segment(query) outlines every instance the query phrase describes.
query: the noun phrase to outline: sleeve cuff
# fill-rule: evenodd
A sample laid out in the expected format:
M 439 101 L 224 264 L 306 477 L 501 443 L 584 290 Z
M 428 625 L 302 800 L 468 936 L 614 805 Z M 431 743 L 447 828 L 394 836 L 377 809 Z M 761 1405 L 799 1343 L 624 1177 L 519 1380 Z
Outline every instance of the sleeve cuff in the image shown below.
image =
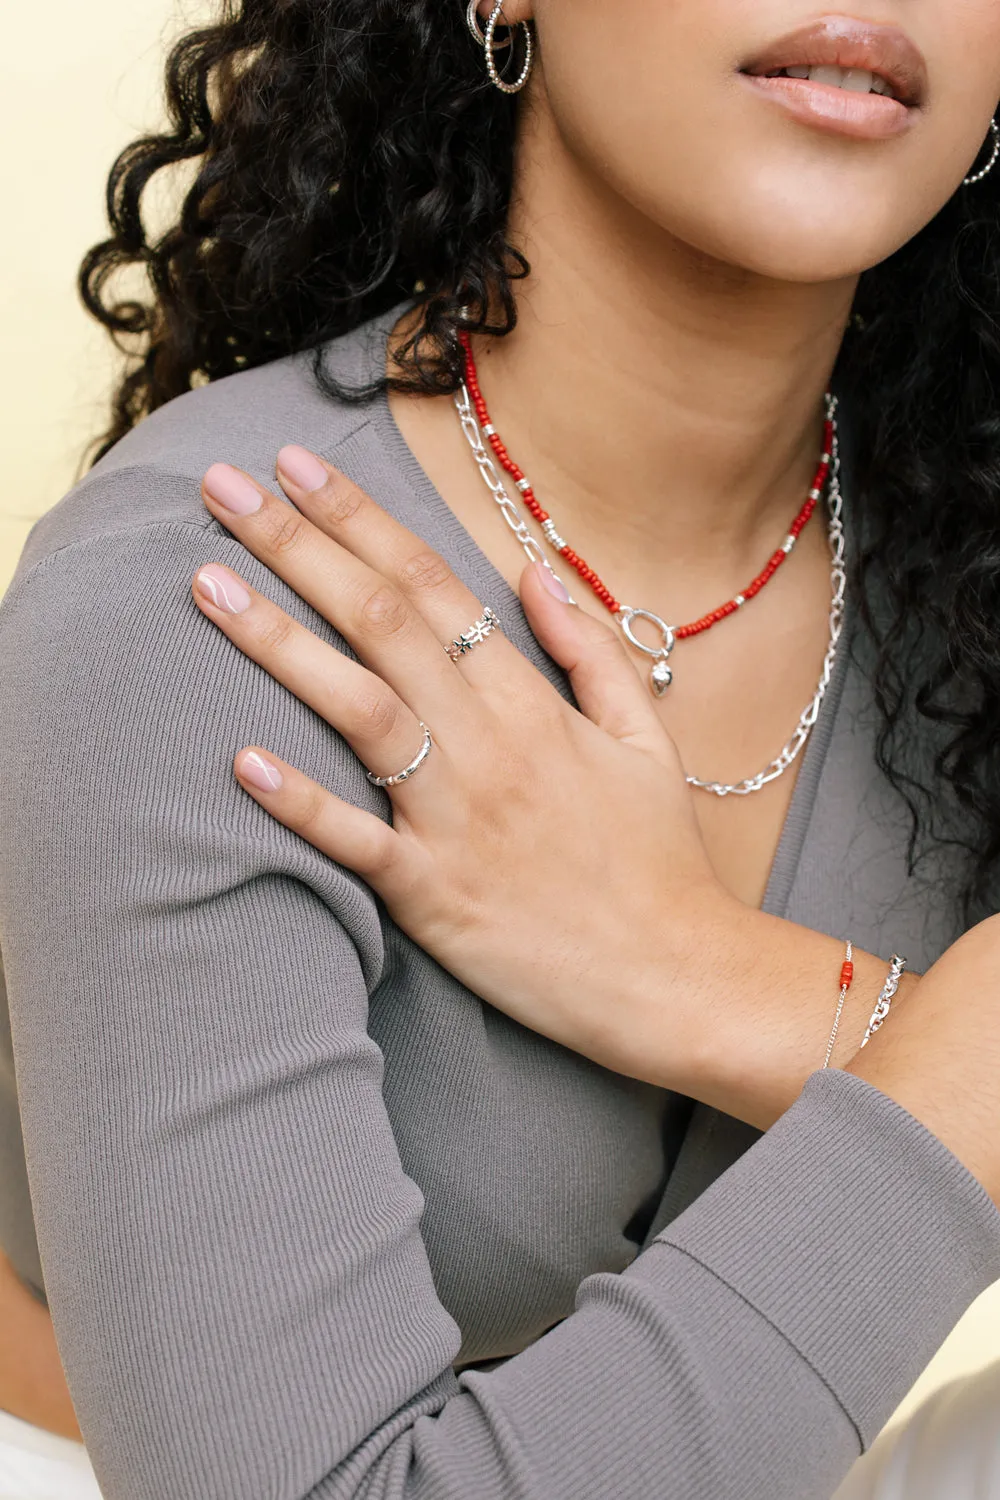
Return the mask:
M 857 1076 L 835 1069 L 812 1073 L 798 1099 L 773 1127 L 655 1239 L 682 1251 L 719 1277 L 781 1333 L 833 1392 L 868 1447 L 967 1308 L 1000 1274 L 1000 1214 L 981 1185 L 944 1144 L 896 1102 Z M 746 1204 L 756 1205 L 748 1230 Z

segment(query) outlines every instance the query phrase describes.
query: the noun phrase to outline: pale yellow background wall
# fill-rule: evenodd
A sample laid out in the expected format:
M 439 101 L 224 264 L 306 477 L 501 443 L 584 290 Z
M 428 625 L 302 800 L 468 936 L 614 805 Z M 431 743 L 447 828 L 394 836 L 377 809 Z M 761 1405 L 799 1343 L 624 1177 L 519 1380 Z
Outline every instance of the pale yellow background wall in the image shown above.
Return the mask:
M 133 135 L 159 120 L 159 79 L 164 43 L 184 26 L 212 14 L 209 0 L 46 0 L 4 6 L 0 72 L 0 189 L 4 223 L 0 241 L 0 432 L 2 436 L 4 488 L 0 498 L 0 594 L 6 586 L 32 520 L 54 504 L 71 484 L 86 440 L 100 428 L 112 366 L 103 333 L 86 317 L 76 300 L 73 276 L 82 253 L 103 234 L 102 184 L 114 155 Z M 907 1405 L 944 1380 L 1000 1355 L 1000 1286 L 972 1309 L 918 1386 Z
M 160 119 L 158 86 L 165 40 L 212 12 L 211 0 L 27 0 L 3 4 L 0 53 L 0 413 L 4 482 L 0 500 L 0 595 L 7 585 L 32 520 L 57 501 L 74 480 L 84 445 L 102 426 L 113 364 L 108 339 L 77 302 L 73 278 L 84 251 L 104 234 L 103 181 L 116 153 L 137 133 Z

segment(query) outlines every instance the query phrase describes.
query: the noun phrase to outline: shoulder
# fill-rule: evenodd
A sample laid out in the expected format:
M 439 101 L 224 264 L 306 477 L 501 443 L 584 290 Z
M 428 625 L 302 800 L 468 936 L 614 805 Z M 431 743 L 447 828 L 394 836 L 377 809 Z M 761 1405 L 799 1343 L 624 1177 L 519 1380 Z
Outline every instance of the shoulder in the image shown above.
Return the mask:
M 366 468 L 364 449 L 385 464 L 382 429 L 386 419 L 384 402 L 340 400 L 321 390 L 314 371 L 314 352 L 308 351 L 233 375 L 181 395 L 148 416 L 32 527 L 10 587 L 60 550 L 93 540 L 161 528 L 181 537 L 187 527 L 203 532 L 218 527 L 200 499 L 201 478 L 208 467 L 217 460 L 233 463 L 272 487 L 276 454 L 285 443 L 300 443 L 335 461 L 345 448 L 353 450 L 356 467 Z M 363 386 L 382 372 L 387 334 L 400 313 L 397 308 L 324 347 L 324 365 L 348 386 Z

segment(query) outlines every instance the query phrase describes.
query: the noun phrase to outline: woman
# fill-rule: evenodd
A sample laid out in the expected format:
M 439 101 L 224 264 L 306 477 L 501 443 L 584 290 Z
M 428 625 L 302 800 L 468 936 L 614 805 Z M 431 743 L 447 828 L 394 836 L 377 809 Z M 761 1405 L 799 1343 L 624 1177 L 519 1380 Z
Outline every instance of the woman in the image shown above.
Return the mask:
M 996 244 L 1000 179 L 989 175 L 1000 81 L 1000 10 L 969 2 L 912 0 L 859 16 L 825 16 L 800 0 L 689 0 L 653 9 L 634 0 L 347 3 L 259 0 L 181 43 L 168 70 L 175 130 L 127 151 L 113 175 L 114 237 L 84 267 L 89 306 L 141 351 L 92 474 L 34 528 L 0 615 L 4 958 L 36 1247 L 10 1174 L 4 1244 L 21 1281 L 47 1296 L 76 1411 L 104 1496 L 688 1497 L 830 1495 L 967 1306 L 1000 1272 L 995 926 L 994 899 L 1000 814 L 992 763 L 1000 665 L 996 636 Z M 202 158 L 177 225 L 150 243 L 138 218 L 142 189 L 161 165 Z M 151 269 L 156 305 L 116 302 L 111 273 L 132 262 Z

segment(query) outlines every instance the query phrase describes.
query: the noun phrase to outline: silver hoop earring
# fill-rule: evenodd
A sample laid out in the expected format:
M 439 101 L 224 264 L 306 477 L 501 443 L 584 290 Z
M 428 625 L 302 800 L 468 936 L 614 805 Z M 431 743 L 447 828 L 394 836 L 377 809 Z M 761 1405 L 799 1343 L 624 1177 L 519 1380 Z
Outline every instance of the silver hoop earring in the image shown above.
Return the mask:
M 466 18 L 469 31 L 478 44 L 485 49 L 486 43 L 485 33 L 480 25 L 479 16 L 480 0 L 469 0 Z M 507 48 L 513 44 L 510 38 L 499 45 Z
M 484 49 L 490 80 L 497 89 L 506 94 L 516 94 L 524 88 L 528 81 L 533 67 L 534 45 L 530 24 L 526 21 L 518 23 L 523 31 L 525 42 L 525 58 L 521 74 L 514 83 L 507 83 L 501 76 L 496 64 L 495 55 L 499 49 L 495 39 L 496 30 L 503 14 L 503 0 L 497 0 L 484 30 L 479 29 L 479 0 L 469 0 L 466 17 L 469 31 Z M 513 36 L 510 43 L 503 44 L 513 47 Z
M 472 36 L 481 46 L 485 46 L 485 36 L 479 25 L 478 15 L 480 0 L 469 0 L 466 17 L 468 28 Z
M 1000 128 L 994 118 L 990 123 L 990 131 L 992 139 L 992 150 L 990 158 L 986 165 L 979 171 L 972 175 L 966 177 L 963 181 L 963 185 L 970 186 L 977 184 L 990 174 L 1000 157 Z

